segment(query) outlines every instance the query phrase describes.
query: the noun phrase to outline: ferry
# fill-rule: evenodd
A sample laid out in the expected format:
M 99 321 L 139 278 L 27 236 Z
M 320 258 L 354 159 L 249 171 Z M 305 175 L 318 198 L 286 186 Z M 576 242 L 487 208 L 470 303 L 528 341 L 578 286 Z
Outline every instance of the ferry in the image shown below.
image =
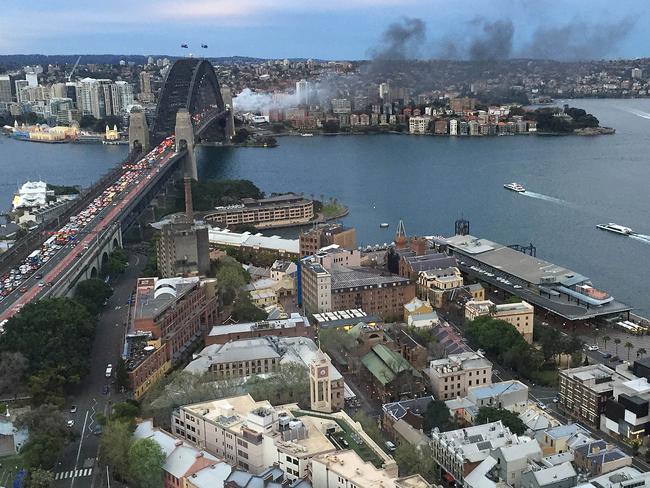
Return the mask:
M 302 133 L 301 136 L 304 137 L 313 137 L 313 133 Z
M 631 228 L 627 227 L 614 223 L 609 223 L 605 224 L 598 224 L 596 227 L 602 230 L 604 230 L 619 234 L 628 236 L 632 234 L 633 232 Z
M 524 187 L 516 182 L 512 182 L 512 183 L 505 184 L 503 185 L 506 189 L 517 192 L 521 193 L 526 191 Z
M 389 226 L 389 224 L 387 223 L 380 223 L 379 227 L 382 228 L 388 228 Z

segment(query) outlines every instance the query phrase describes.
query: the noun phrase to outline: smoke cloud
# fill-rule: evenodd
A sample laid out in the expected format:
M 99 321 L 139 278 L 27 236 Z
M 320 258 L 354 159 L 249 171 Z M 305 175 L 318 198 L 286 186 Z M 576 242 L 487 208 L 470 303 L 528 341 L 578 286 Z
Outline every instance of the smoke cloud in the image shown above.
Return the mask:
M 275 94 L 255 92 L 248 88 L 244 88 L 237 96 L 233 98 L 233 107 L 236 112 L 258 112 L 267 113 L 271 109 L 285 108 L 295 106 L 297 102 L 295 94 Z
M 594 59 L 603 58 L 616 51 L 618 47 L 627 37 L 636 23 L 636 18 L 626 18 L 611 22 L 589 23 L 576 19 L 564 25 L 539 25 L 527 39 L 515 46 L 514 42 L 516 30 L 513 21 L 509 18 L 491 20 L 484 17 L 477 17 L 461 26 L 456 26 L 453 33 L 442 34 L 428 44 L 426 37 L 426 23 L 423 19 L 406 17 L 397 22 L 390 24 L 383 34 L 379 45 L 369 51 L 375 64 L 380 61 L 432 58 L 451 60 L 475 60 L 479 61 L 502 60 L 513 58 L 550 59 L 564 61 Z
M 539 27 L 533 34 L 530 41 L 521 51 L 521 57 L 564 60 L 581 60 L 602 58 L 613 52 L 628 35 L 636 23 L 636 19 L 629 17 L 610 24 L 599 23 L 592 26 L 578 20 L 564 26 Z
M 370 51 L 373 59 L 386 60 L 402 60 L 417 57 L 422 46 L 426 38 L 426 25 L 424 21 L 418 18 L 404 17 L 401 21 L 390 24 L 384 32 L 382 36 L 381 45 Z
M 513 46 L 514 25 L 510 19 L 499 20 L 491 22 L 481 18 L 474 23 L 478 24 L 476 28 L 480 33 L 471 40 L 468 51 L 469 60 L 499 60 L 511 58 Z

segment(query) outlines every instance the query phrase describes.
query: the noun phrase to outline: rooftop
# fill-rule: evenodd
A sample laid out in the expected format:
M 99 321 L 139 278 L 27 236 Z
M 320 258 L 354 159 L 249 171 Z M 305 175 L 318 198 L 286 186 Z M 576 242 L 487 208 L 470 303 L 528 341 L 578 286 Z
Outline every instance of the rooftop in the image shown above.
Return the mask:
M 497 397 L 506 393 L 512 393 L 522 391 L 528 392 L 528 387 L 519 381 L 515 380 L 510 380 L 489 384 L 491 385 L 470 387 L 468 390 L 468 396 L 471 396 L 477 399 L 485 399 Z
M 569 461 L 561 464 L 551 467 L 534 471 L 533 474 L 539 486 L 544 486 L 559 483 L 560 481 L 569 479 L 578 476 L 573 466 Z
M 463 370 L 488 368 L 492 366 L 492 363 L 480 354 L 475 352 L 470 351 L 457 354 L 452 354 L 445 358 L 430 361 L 430 369 L 440 372 L 447 372 L 446 369 Z
M 378 287 L 385 286 L 406 285 L 410 283 L 410 280 L 387 272 L 363 267 L 346 267 L 338 265 L 333 265 L 331 270 L 332 280 L 331 288 L 334 293 L 338 290 L 345 291 L 345 288 L 352 288 L 364 286 L 369 286 Z
M 299 243 L 298 239 L 287 239 L 276 235 L 270 236 L 265 236 L 259 233 L 253 235 L 249 232 L 239 233 L 232 232 L 227 229 L 221 229 L 217 227 L 212 227 L 208 229 L 209 242 L 212 244 L 229 247 L 243 247 L 265 249 L 299 255 Z
M 139 278 L 137 284 L 135 301 L 133 307 L 133 318 L 136 320 L 141 319 L 154 318 L 166 311 L 168 307 L 175 303 L 190 290 L 199 284 L 200 280 L 198 277 L 184 278 L 177 277 L 175 278 Z
M 372 323 L 377 323 L 382 321 L 380 317 L 366 314 L 362 309 L 348 309 L 350 310 L 345 310 L 329 312 L 325 312 L 313 315 L 314 320 L 319 327 L 333 327 L 350 326 L 359 322 Z
M 598 393 L 605 392 L 613 389 L 616 383 L 626 382 L 629 378 L 601 364 L 597 363 L 592 365 L 585 366 L 564 370 L 560 372 L 560 376 L 567 376 L 589 386 L 589 388 Z
M 493 278 L 470 269 L 474 263 L 486 271 L 503 275 L 519 285 L 530 285 L 517 289 L 507 290 L 534 304 L 570 320 L 579 320 L 604 315 L 611 315 L 631 310 L 629 306 L 617 301 L 606 293 L 592 287 L 588 278 L 571 270 L 491 241 L 468 235 L 458 235 L 443 239 L 438 239 L 439 243 L 448 245 L 453 252 L 466 257 L 467 261 L 458 265 L 470 275 L 476 274 L 480 279 L 499 287 L 507 286 Z
M 492 450 L 511 444 L 519 443 L 518 437 L 510 432 L 508 428 L 503 425 L 501 421 L 500 421 L 444 432 L 437 432 L 435 428 L 432 434 L 433 438 L 446 448 L 462 455 L 465 460 L 472 463 L 482 461 L 489 455 Z
M 410 411 L 418 415 L 424 414 L 429 404 L 434 400 L 434 396 L 428 396 L 412 399 L 410 399 L 384 404 L 381 409 L 395 420 L 403 418 L 409 410 Z
M 272 320 L 223 325 L 217 325 L 212 327 L 208 335 L 214 337 L 228 334 L 248 332 L 258 330 L 294 328 L 298 326 L 310 327 L 310 325 L 307 318 L 297 313 L 292 313 L 288 319 Z

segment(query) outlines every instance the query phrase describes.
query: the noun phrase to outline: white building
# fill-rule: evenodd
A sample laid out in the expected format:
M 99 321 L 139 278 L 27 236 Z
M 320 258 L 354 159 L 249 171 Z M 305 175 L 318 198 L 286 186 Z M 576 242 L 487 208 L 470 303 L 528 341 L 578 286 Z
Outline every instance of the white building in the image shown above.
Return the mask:
M 425 116 L 414 116 L 409 118 L 409 132 L 412 134 L 423 134 L 427 133 L 429 124 L 431 121 L 431 117 Z
M 451 119 L 449 125 L 449 134 L 452 135 L 458 135 L 458 120 L 454 119 Z

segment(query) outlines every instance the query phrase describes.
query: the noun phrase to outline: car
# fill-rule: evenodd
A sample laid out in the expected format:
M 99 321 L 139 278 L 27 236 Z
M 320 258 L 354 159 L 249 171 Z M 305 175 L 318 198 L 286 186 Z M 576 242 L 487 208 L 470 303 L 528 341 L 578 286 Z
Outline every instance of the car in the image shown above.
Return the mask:
M 540 401 L 540 402 L 537 403 L 538 407 L 542 409 L 542 410 L 546 410 L 547 408 L 547 407 L 544 403 Z
M 38 284 L 39 287 L 44 287 L 45 285 L 46 284 L 42 281 L 41 280 Z
M 110 378 L 112 375 L 112 369 L 113 367 L 111 363 L 108 363 L 105 372 L 105 376 L 106 378 Z
M 604 358 L 611 358 L 612 356 L 612 354 L 610 353 L 604 352 L 600 353 L 602 354 Z
M 67 425 L 70 429 L 71 428 L 74 426 L 75 422 L 75 421 L 71 419 L 67 421 Z
M 28 290 L 28 288 L 23 286 L 19 290 L 20 293 L 26 293 Z
M 553 403 L 558 403 L 559 401 L 560 400 L 556 397 L 554 398 L 553 399 Z
M 516 289 L 521 289 L 522 287 L 522 286 L 517 284 L 517 285 L 512 286 Z
M 70 409 L 70 413 L 76 413 L 77 411 L 77 407 L 76 405 L 72 405 Z
M 599 346 L 597 345 L 591 345 L 587 347 L 588 351 L 597 351 L 599 350 Z
M 101 425 L 97 425 L 92 428 L 92 433 L 95 435 L 101 435 L 102 433 L 102 429 Z

